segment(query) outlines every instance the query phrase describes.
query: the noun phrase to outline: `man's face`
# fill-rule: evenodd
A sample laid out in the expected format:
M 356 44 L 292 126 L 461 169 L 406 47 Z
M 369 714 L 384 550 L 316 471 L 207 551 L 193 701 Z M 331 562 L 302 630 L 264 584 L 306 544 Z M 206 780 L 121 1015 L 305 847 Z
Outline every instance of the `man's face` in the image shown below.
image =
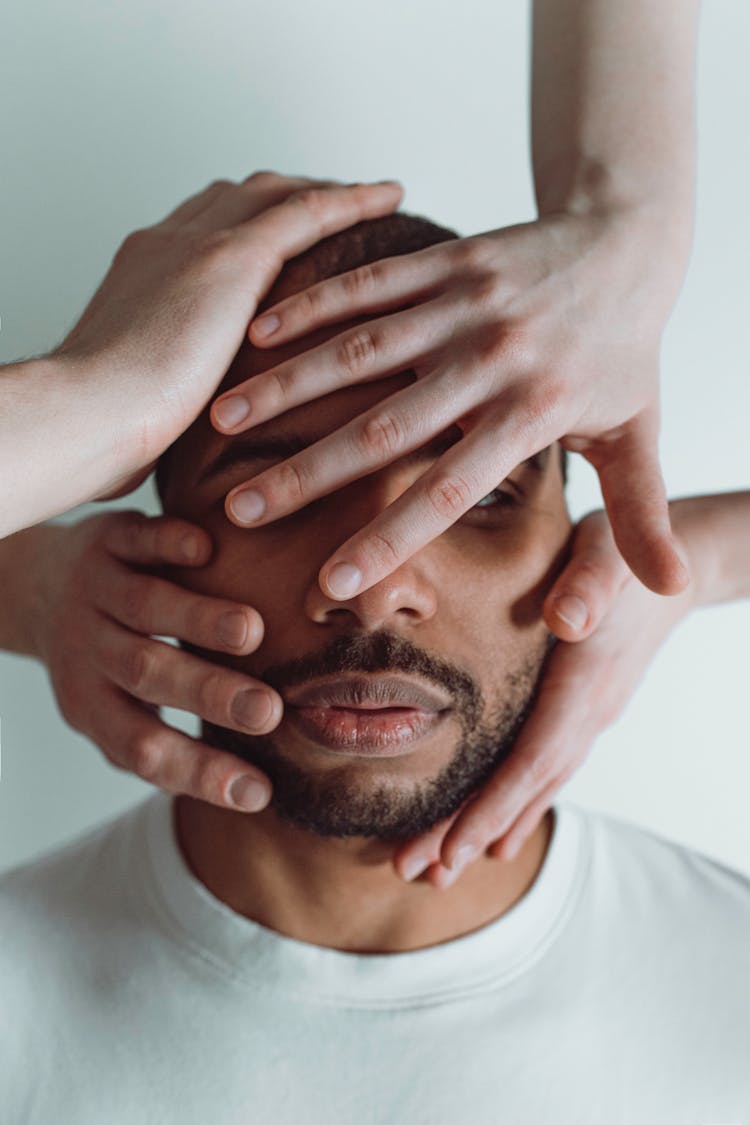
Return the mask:
M 261 529 L 239 529 L 224 514 L 224 499 L 230 488 L 332 431 L 416 378 L 405 373 L 339 390 L 231 439 L 214 432 L 205 412 L 171 454 L 166 509 L 206 527 L 216 547 L 207 567 L 176 571 L 179 582 L 192 589 L 254 606 L 263 618 L 266 634 L 258 651 L 244 657 L 202 652 L 207 658 L 267 681 L 285 698 L 284 719 L 271 734 L 260 738 L 204 725 L 205 740 L 238 754 L 267 772 L 274 785 L 273 807 L 280 816 L 321 835 L 404 839 L 422 832 L 457 810 L 507 756 L 531 703 L 550 639 L 540 615 L 543 599 L 562 563 L 570 525 L 564 498 L 559 452 L 556 446 L 518 467 L 496 491 L 382 582 L 349 601 L 331 601 L 319 590 L 318 572 L 331 553 L 399 496 L 462 434 L 453 426 L 436 442 Z M 244 344 L 224 382 L 224 389 L 336 333 L 329 329 L 294 345 L 261 351 Z

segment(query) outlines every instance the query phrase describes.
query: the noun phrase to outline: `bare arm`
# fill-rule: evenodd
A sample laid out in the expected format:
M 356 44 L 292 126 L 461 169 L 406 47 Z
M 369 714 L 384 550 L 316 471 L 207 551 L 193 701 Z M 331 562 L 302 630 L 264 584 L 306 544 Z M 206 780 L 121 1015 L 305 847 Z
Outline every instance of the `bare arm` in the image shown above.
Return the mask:
M 694 66 L 698 3 L 692 0 L 534 0 L 532 122 L 533 161 L 539 216 L 535 221 L 435 245 L 328 279 L 275 305 L 251 326 L 251 341 L 258 347 L 281 345 L 324 326 L 375 313 L 364 330 L 360 324 L 232 389 L 233 408 L 251 407 L 234 434 L 333 389 L 402 368 L 419 370 L 419 380 L 293 458 L 238 486 L 228 500 L 227 515 L 242 527 L 282 518 L 347 481 L 380 467 L 456 422 L 465 435 L 401 497 L 334 552 L 320 570 L 321 589 L 332 598 L 347 598 L 376 584 L 449 526 L 534 451 L 557 440 L 595 466 L 618 547 L 634 573 L 655 592 L 678 594 L 688 582 L 672 540 L 658 451 L 660 339 L 684 276 L 692 236 L 694 177 Z M 243 515 L 242 494 L 248 490 L 261 494 L 248 507 L 262 516 Z M 221 421 L 221 398 L 213 408 L 216 429 L 230 432 Z
M 700 0 L 626 0 L 534 0 L 532 63 L 532 153 L 536 194 L 540 215 L 565 209 L 573 212 L 593 209 L 640 208 L 659 216 L 662 239 L 669 230 L 675 237 L 672 271 L 680 281 L 690 242 L 693 209 L 695 149 L 694 104 L 694 69 Z

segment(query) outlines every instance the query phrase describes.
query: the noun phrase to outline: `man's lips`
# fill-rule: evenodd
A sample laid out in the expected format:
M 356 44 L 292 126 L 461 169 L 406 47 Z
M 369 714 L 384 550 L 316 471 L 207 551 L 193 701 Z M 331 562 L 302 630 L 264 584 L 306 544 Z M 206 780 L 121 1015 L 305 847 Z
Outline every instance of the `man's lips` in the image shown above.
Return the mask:
M 283 693 L 286 704 L 295 707 L 334 707 L 369 710 L 399 708 L 415 709 L 427 712 L 437 712 L 450 708 L 450 701 L 436 690 L 405 677 L 361 675 L 329 678 L 293 688 Z
M 293 725 L 316 744 L 341 752 L 365 755 L 395 756 L 404 752 L 409 744 L 429 733 L 438 725 L 450 707 L 437 691 L 405 678 L 360 675 L 317 682 L 284 692 L 284 699 L 290 709 L 285 713 Z

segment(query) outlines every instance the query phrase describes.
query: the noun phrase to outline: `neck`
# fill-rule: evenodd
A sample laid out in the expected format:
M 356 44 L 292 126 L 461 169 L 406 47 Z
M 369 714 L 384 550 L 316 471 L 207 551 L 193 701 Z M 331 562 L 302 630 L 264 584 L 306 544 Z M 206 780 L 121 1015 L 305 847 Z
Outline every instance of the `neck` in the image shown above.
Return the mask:
M 371 839 L 318 837 L 280 819 L 271 807 L 258 814 L 241 814 L 181 795 L 175 801 L 175 826 L 179 847 L 191 871 L 214 896 L 238 913 L 266 927 L 297 940 L 356 953 L 389 953 L 418 949 L 448 941 L 475 930 L 506 913 L 532 885 L 542 865 L 551 835 L 552 815 L 549 811 L 514 860 L 509 862 L 483 857 L 468 868 L 452 887 L 440 891 L 423 879 L 408 884 L 399 878 L 391 863 L 398 844 Z

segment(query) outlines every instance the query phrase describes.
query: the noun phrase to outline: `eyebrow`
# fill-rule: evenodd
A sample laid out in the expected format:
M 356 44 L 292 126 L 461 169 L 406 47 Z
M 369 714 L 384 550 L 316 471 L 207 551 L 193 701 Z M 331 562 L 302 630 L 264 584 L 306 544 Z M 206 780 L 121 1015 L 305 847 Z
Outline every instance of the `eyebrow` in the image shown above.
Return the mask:
M 282 461 L 301 452 L 327 435 L 303 435 L 296 433 L 271 433 L 264 436 L 250 433 L 233 438 L 201 472 L 198 478 L 198 484 L 230 467 L 248 464 L 257 461 Z M 440 456 L 464 437 L 460 428 L 455 425 L 437 435 L 428 442 L 398 459 L 408 464 L 417 464 Z M 546 447 L 521 463 L 522 467 L 528 467 L 540 474 L 544 472 L 549 459 L 550 447 Z

